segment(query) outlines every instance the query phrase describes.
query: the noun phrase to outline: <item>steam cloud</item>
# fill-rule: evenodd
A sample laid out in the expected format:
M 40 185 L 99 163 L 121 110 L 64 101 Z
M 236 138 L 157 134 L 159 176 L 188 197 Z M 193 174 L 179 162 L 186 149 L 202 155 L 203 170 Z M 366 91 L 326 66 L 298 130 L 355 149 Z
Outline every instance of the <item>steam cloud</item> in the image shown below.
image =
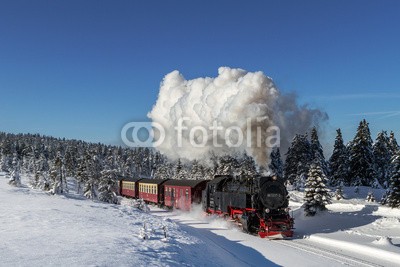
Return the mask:
M 176 70 L 166 75 L 161 84 L 158 99 L 152 110 L 147 116 L 164 127 L 166 135 L 163 143 L 157 147 L 159 151 L 172 159 L 183 158 L 191 160 L 196 159 L 202 160 L 208 158 L 212 152 L 216 155 L 232 154 L 245 151 L 254 158 L 259 166 L 267 166 L 271 148 L 266 141 L 268 137 L 279 132 L 268 131 L 270 126 L 278 126 L 280 130 L 280 143 L 281 152 L 285 153 L 295 133 L 303 133 L 307 131 L 313 126 L 318 126 L 321 121 L 327 120 L 327 114 L 317 109 L 312 109 L 305 105 L 298 106 L 295 94 L 281 94 L 272 80 L 261 72 L 248 72 L 244 70 L 225 67 L 219 67 L 217 78 L 199 78 L 191 80 L 187 80 Z M 190 142 L 190 132 L 193 127 L 202 127 L 209 129 L 216 121 L 221 128 L 218 132 L 217 140 L 213 140 L 212 132 L 208 131 L 206 136 L 199 130 L 193 131 L 194 137 L 199 144 L 205 141 L 206 145 L 201 147 L 194 147 Z M 190 119 L 183 122 L 187 129 L 182 132 L 182 146 L 178 146 L 178 132 L 175 128 L 178 124 L 179 119 L 185 117 Z M 231 126 L 239 127 L 242 131 L 244 139 L 242 143 L 236 147 L 227 146 L 232 143 L 237 144 L 240 137 L 236 131 L 231 131 L 227 141 L 226 130 Z M 261 133 L 261 147 L 256 140 Z M 252 142 L 248 144 L 249 132 Z M 222 147 L 215 147 L 216 142 Z

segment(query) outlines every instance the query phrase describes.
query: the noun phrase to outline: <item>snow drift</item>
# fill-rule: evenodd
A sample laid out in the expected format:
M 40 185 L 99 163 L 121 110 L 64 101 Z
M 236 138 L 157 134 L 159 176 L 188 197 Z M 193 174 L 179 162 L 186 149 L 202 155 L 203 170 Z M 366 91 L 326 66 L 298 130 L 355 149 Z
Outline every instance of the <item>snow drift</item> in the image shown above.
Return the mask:
M 295 94 L 282 94 L 276 87 L 273 80 L 260 71 L 256 72 L 248 72 L 244 70 L 225 67 L 220 67 L 216 78 L 199 78 L 191 80 L 187 80 L 176 70 L 166 75 L 161 84 L 158 98 L 152 110 L 148 115 L 153 122 L 163 126 L 165 133 L 165 139 L 157 148 L 164 154 L 172 159 L 183 158 L 190 160 L 208 158 L 210 152 L 219 155 L 246 152 L 253 157 L 260 166 L 265 166 L 268 162 L 268 156 L 273 146 L 280 146 L 282 151 L 286 150 L 295 133 L 303 133 L 312 127 L 327 119 L 327 114 L 317 109 L 310 108 L 306 105 L 298 105 Z M 180 137 L 176 127 L 181 123 L 183 118 L 183 130 Z M 199 128 L 207 130 L 203 131 Z

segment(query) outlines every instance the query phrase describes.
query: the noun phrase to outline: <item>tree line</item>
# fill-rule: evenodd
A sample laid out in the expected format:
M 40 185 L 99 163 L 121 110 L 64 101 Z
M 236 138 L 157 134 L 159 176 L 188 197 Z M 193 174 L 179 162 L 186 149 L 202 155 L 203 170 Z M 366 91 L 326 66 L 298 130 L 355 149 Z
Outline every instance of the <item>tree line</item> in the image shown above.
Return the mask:
M 77 183 L 78 192 L 88 197 L 110 202 L 116 201 L 113 195 L 118 177 L 149 177 L 163 179 L 211 179 L 217 174 L 250 177 L 266 173 L 273 174 L 298 189 L 305 189 L 309 194 L 311 185 L 319 186 L 318 192 L 322 192 L 324 186 L 361 186 L 381 187 L 388 189 L 387 196 L 398 190 L 399 162 L 399 147 L 392 131 L 388 136 L 387 131 L 381 131 L 373 143 L 368 124 L 364 119 L 359 125 L 354 139 L 345 144 L 340 129 L 337 130 L 332 156 L 326 161 L 316 128 L 311 129 L 310 140 L 307 134 L 296 134 L 283 160 L 279 148 L 272 149 L 267 169 L 257 167 L 253 158 L 245 153 L 219 156 L 211 154 L 207 163 L 196 160 L 192 161 L 170 160 L 151 148 L 126 148 L 97 143 L 90 143 L 78 140 L 69 140 L 33 134 L 18 134 L 0 133 L 0 170 L 10 172 L 15 181 L 21 172 L 31 176 L 31 186 L 45 190 L 55 194 L 61 194 L 68 191 L 68 177 L 74 177 Z M 315 181 L 309 182 L 312 177 Z

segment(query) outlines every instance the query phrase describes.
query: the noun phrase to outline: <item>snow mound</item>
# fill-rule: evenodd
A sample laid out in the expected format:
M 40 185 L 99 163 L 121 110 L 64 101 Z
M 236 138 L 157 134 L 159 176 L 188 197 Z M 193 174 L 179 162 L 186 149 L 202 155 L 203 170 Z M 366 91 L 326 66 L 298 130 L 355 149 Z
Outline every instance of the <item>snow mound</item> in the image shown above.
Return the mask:
M 390 237 L 384 236 L 386 237 L 379 237 L 371 243 L 383 246 L 389 246 L 393 245 L 392 240 Z

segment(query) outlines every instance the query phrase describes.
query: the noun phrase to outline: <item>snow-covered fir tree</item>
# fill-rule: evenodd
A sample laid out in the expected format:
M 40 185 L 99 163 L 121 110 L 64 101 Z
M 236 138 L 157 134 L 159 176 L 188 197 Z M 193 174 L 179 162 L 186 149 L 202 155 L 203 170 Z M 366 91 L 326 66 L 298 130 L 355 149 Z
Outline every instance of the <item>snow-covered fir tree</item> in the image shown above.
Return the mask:
M 10 175 L 9 182 L 10 185 L 17 186 L 17 187 L 21 185 L 20 174 L 18 170 L 13 170 Z
M 173 178 L 176 179 L 180 180 L 185 179 L 187 178 L 181 159 L 179 158 L 177 162 L 176 162 L 174 175 Z
M 386 199 L 384 202 L 389 206 L 393 208 L 399 208 L 400 206 L 400 152 L 397 153 L 397 154 L 393 156 L 393 158 L 391 162 L 392 166 L 392 172 L 390 178 L 390 183 L 389 188 Z
M 245 152 L 244 152 L 241 157 L 237 160 L 235 159 L 233 163 L 236 164 L 231 168 L 235 167 L 236 169 L 236 173 L 234 174 L 238 174 L 241 179 L 252 179 L 256 176 L 258 175 L 257 167 L 255 162 L 254 159 Z
M 270 157 L 270 163 L 268 167 L 272 174 L 277 176 L 280 178 L 278 179 L 283 179 L 283 163 L 282 161 L 279 147 L 275 147 L 271 152 Z
M 238 161 L 236 158 L 236 157 L 229 155 L 226 155 L 219 157 L 219 162 L 217 170 L 217 174 L 220 175 L 235 175 L 238 167 Z
M 190 175 L 189 175 L 191 179 L 196 180 L 200 180 L 205 178 L 205 169 L 204 167 L 199 161 L 195 160 L 192 163 L 191 169 L 190 171 Z
M 12 162 L 12 169 L 9 181 L 9 184 L 15 186 L 19 186 L 21 185 L 20 174 L 20 162 L 17 153 L 14 153 L 13 159 Z
M 381 131 L 378 135 L 374 144 L 373 145 L 373 151 L 375 163 L 375 172 L 377 181 L 372 187 L 377 187 L 377 182 L 378 182 L 380 186 L 387 188 L 389 180 L 390 162 L 391 156 L 391 152 L 389 146 L 389 138 L 387 135 L 386 131 Z
M 45 191 L 49 191 L 51 189 L 50 187 L 50 183 L 49 172 L 50 168 L 47 160 L 44 153 L 42 151 L 39 156 L 39 158 L 36 162 L 36 167 L 37 171 L 34 175 L 34 180 L 31 184 L 33 187 L 41 189 Z
M 98 189 L 98 199 L 101 201 L 116 204 L 118 201 L 116 194 L 115 194 L 117 186 L 117 175 L 116 170 L 112 169 L 108 166 L 106 166 L 101 172 L 101 174 Z
M 309 170 L 310 162 L 312 157 L 311 152 L 310 143 L 308 140 L 307 135 L 302 135 L 298 134 L 294 137 L 286 155 L 286 159 L 284 167 L 284 174 L 285 180 L 287 180 L 292 184 L 299 188 L 303 187 L 305 181 Z
M 51 185 L 50 183 L 50 185 L 52 194 L 62 194 L 69 189 L 67 189 L 67 184 L 65 178 L 65 172 L 64 165 L 62 157 L 61 152 L 57 152 L 57 156 L 54 160 L 53 165 L 50 170 Z
M 88 180 L 90 175 L 88 166 L 89 164 L 90 159 L 90 155 L 89 155 L 85 153 L 85 154 L 81 156 L 78 160 L 76 175 L 77 185 L 77 193 L 80 194 L 83 186 L 86 181 Z
M 340 128 L 336 130 L 337 134 L 335 140 L 334 147 L 332 155 L 329 160 L 329 181 L 332 186 L 336 186 L 343 183 L 348 185 L 350 184 L 349 177 L 349 154 L 347 148 L 344 144 Z
M 374 158 L 372 148 L 372 141 L 368 124 L 365 119 L 361 121 L 358 127 L 356 135 L 353 140 L 350 149 L 350 163 L 349 161 L 350 170 L 351 184 L 356 185 L 371 186 L 374 182 L 374 177 L 375 173 L 374 168 Z
M 329 190 L 326 186 L 327 179 L 322 169 L 318 160 L 316 160 L 310 167 L 307 179 L 305 186 L 305 194 L 304 199 L 305 203 L 304 206 L 305 216 L 314 216 L 318 211 L 322 211 L 326 209 L 326 205 L 330 203 L 331 198 Z
M 328 175 L 328 166 L 324 156 L 323 149 L 319 141 L 318 133 L 316 127 L 313 127 L 311 131 L 310 147 L 311 151 L 311 160 L 312 162 L 319 161 L 320 163 L 321 168 L 326 176 Z
M 100 179 L 101 167 L 101 162 L 95 151 L 91 150 L 88 154 L 88 162 L 87 160 L 89 174 L 86 181 L 84 181 L 85 185 L 84 186 L 84 196 L 87 198 L 91 199 L 95 199 L 97 196 L 97 186 Z
M 159 164 L 154 173 L 154 178 L 157 179 L 172 179 L 174 176 L 174 168 L 172 163 L 168 162 L 164 162 L 164 163 Z
M 400 148 L 394 135 L 394 132 L 392 131 L 390 132 L 389 141 L 389 146 L 391 153 L 392 156 L 398 153 L 400 149 Z
M 76 174 L 78 166 L 78 158 L 75 156 L 79 154 L 78 150 L 78 147 L 74 145 L 69 145 L 66 150 L 64 158 L 64 162 L 66 174 L 66 176 L 72 177 L 76 177 Z

